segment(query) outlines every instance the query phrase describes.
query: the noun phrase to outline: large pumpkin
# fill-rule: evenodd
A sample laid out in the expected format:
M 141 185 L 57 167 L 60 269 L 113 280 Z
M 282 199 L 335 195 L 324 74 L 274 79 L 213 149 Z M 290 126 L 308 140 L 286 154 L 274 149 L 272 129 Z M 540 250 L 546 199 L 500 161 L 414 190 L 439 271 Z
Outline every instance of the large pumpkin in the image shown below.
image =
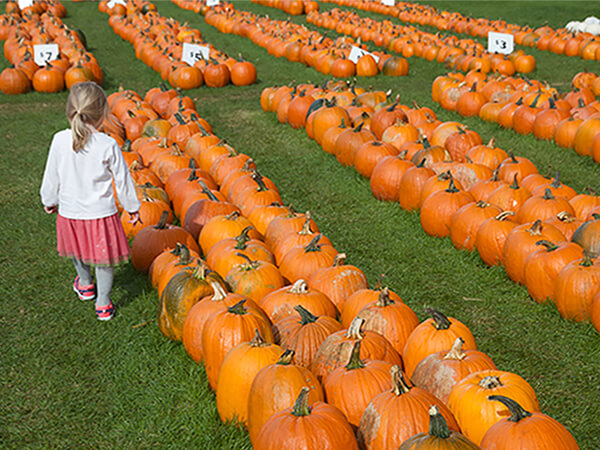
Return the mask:
M 357 450 L 358 446 L 352 429 L 344 415 L 339 409 L 326 403 L 317 401 L 309 408 L 307 400 L 309 388 L 304 386 L 293 407 L 275 414 L 266 421 L 253 443 L 254 450 L 279 450 L 283 448 L 294 448 L 310 450 L 319 450 L 325 448 L 332 450 Z
M 247 424 L 251 442 L 255 442 L 257 436 L 264 423 L 274 414 L 292 406 L 304 386 L 310 389 L 307 398 L 308 406 L 325 399 L 322 388 L 315 375 L 306 368 L 293 363 L 294 350 L 286 350 L 276 363 L 264 367 L 255 377 L 250 389 L 248 400 L 248 419 Z
M 249 342 L 243 342 L 232 348 L 227 354 L 220 369 L 217 384 L 216 396 L 217 408 L 220 417 L 223 422 L 236 419 L 241 423 L 246 424 L 248 417 L 249 395 L 251 386 L 255 376 L 265 367 L 276 362 L 284 351 L 280 346 L 264 341 L 257 329 L 254 338 Z

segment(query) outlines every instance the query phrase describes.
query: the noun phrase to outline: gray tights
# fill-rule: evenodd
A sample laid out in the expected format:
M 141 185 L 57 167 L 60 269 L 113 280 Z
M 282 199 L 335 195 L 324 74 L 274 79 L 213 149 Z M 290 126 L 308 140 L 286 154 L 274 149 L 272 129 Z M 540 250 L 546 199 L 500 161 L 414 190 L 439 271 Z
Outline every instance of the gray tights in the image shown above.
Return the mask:
M 106 306 L 110 303 L 110 294 L 113 283 L 113 266 L 95 266 L 96 286 L 97 293 L 96 304 L 97 307 Z M 81 285 L 87 286 L 93 283 L 92 275 L 90 266 L 77 259 L 73 258 L 74 265 L 77 273 L 80 278 Z

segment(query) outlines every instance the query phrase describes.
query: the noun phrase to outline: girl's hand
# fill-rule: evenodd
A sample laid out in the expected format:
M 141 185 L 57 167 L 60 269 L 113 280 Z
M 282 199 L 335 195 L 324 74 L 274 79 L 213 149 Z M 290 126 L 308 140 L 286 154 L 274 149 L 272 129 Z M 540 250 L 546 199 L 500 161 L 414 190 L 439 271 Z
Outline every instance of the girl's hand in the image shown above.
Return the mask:
M 48 214 L 53 214 L 57 212 L 58 210 L 57 206 L 55 205 L 53 206 L 44 206 L 44 211 Z
M 129 213 L 130 217 L 128 221 L 130 223 L 134 225 L 138 223 L 143 224 L 142 219 L 141 221 L 140 215 L 138 211 L 137 211 L 133 213 Z

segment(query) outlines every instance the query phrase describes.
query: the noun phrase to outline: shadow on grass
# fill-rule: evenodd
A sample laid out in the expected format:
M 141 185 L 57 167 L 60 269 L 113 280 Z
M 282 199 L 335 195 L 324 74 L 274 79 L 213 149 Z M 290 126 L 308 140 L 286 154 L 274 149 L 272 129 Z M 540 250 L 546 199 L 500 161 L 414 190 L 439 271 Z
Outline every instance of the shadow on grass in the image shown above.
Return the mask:
M 136 271 L 130 262 L 122 265 L 115 269 L 114 278 L 113 290 L 118 289 L 122 293 L 119 295 L 118 302 L 121 308 L 125 307 L 131 303 L 137 298 L 148 293 L 153 292 L 152 288 L 146 276 Z

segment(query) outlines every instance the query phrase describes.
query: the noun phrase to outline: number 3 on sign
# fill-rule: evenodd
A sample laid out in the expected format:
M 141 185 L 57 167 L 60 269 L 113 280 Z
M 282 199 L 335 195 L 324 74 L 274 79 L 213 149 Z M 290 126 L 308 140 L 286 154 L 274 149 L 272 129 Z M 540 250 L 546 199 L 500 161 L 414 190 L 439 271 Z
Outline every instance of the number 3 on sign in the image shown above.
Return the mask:
M 491 53 L 496 53 L 509 54 L 513 52 L 514 48 L 514 38 L 512 34 L 499 33 L 495 32 L 488 32 L 488 51 Z

